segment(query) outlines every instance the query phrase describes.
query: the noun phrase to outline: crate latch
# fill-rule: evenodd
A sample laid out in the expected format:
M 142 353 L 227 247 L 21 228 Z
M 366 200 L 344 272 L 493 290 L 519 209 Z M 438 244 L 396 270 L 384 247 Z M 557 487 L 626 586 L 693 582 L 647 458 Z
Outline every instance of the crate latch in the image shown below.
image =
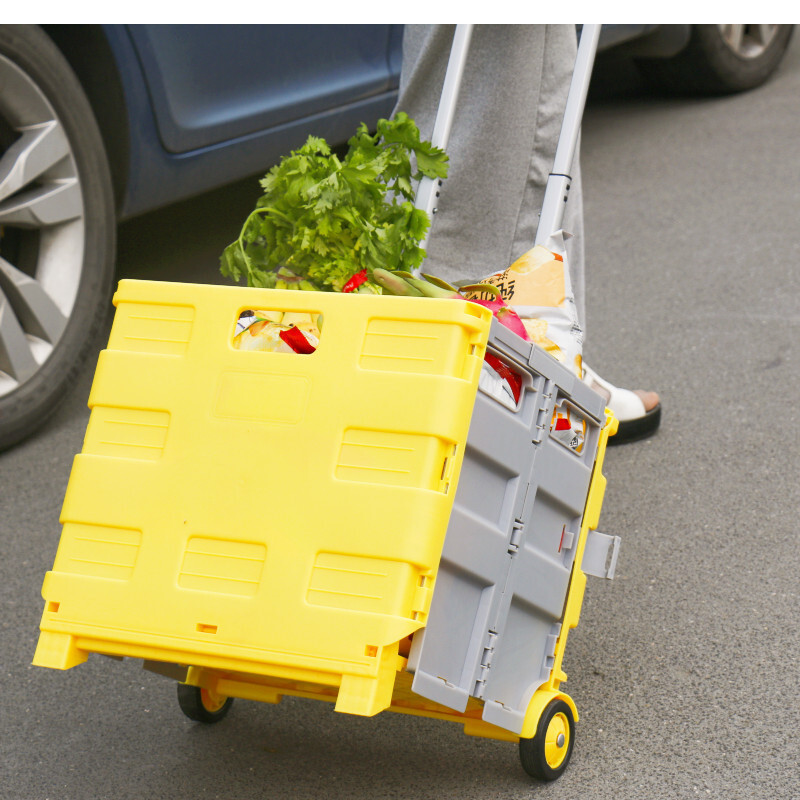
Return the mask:
M 571 550 L 577 537 L 575 533 L 568 530 L 565 523 L 562 527 L 561 535 L 558 549 L 558 553 L 565 553 Z
M 615 571 L 621 539 L 617 536 L 604 534 L 594 530 L 589 530 L 581 564 L 582 571 L 589 575 L 609 579 L 613 579 Z

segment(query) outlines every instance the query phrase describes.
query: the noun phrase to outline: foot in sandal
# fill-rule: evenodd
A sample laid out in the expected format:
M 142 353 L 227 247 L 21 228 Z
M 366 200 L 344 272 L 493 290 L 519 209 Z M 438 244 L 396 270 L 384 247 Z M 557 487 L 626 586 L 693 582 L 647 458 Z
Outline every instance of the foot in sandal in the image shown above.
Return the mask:
M 623 389 L 615 386 L 600 377 L 584 363 L 583 368 L 583 382 L 606 399 L 607 406 L 612 410 L 619 421 L 618 433 L 609 439 L 609 445 L 620 444 L 648 437 L 658 429 L 661 417 L 661 405 L 659 396 L 655 392 L 649 391 Z

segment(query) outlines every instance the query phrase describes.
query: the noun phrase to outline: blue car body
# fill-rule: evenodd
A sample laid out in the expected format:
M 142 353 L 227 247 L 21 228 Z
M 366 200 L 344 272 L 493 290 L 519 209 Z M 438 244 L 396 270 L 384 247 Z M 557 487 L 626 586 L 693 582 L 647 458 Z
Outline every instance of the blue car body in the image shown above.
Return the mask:
M 346 141 L 361 121 L 372 122 L 391 113 L 396 97 L 400 68 L 402 25 L 105 25 L 101 26 L 44 26 L 71 62 L 88 95 L 103 134 L 114 179 L 118 216 L 122 220 L 264 170 L 313 132 L 335 143 Z

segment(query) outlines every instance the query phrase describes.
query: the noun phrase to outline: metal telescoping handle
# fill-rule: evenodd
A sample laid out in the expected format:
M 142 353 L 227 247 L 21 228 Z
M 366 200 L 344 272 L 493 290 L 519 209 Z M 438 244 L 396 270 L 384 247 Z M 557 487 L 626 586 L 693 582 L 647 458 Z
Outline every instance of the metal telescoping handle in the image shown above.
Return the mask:
M 535 243 L 544 245 L 552 235 L 561 229 L 571 181 L 571 173 L 600 32 L 601 25 L 583 25 L 575 65 L 569 91 L 552 171 L 548 178 Z
M 469 24 L 456 26 L 454 37 L 434 126 L 431 142 L 435 146 L 446 150 L 455 114 L 456 103 L 460 88 L 473 26 Z M 441 180 L 425 176 L 420 181 L 415 200 L 415 207 L 424 210 L 432 221 L 439 189 L 441 185 Z M 430 232 L 430 226 L 424 238 L 420 243 L 421 248 L 426 248 Z
M 535 244 L 545 243 L 553 233 L 561 229 L 564 211 L 571 182 L 571 172 L 601 27 L 600 25 L 584 25 L 582 30 L 552 171 L 548 178 Z M 434 146 L 445 149 L 448 142 L 472 32 L 473 25 L 457 25 L 431 140 Z M 425 210 L 432 222 L 441 180 L 423 177 L 416 192 L 415 207 Z M 419 246 L 426 248 L 431 230 L 430 226 Z

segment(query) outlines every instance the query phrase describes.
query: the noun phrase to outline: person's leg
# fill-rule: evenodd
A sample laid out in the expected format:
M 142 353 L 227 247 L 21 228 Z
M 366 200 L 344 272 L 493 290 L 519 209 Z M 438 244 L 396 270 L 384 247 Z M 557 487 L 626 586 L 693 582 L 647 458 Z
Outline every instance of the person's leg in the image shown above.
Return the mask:
M 576 33 L 571 25 L 535 26 L 474 26 L 448 150 L 451 170 L 442 188 L 424 269 L 453 282 L 466 279 L 476 280 L 503 269 L 533 245 L 547 178 L 553 163 L 576 52 Z M 405 28 L 400 91 L 396 111 L 405 110 L 416 122 L 424 139 L 432 134 L 455 26 L 409 26 Z M 612 386 L 589 370 L 584 380 L 605 396 L 622 422 L 616 441 L 653 432 L 658 425 L 660 406 L 656 393 L 633 392 Z M 579 159 L 576 154 L 570 198 L 565 211 L 564 229 L 574 237 L 568 240 L 568 259 L 579 320 L 585 325 L 583 208 Z

